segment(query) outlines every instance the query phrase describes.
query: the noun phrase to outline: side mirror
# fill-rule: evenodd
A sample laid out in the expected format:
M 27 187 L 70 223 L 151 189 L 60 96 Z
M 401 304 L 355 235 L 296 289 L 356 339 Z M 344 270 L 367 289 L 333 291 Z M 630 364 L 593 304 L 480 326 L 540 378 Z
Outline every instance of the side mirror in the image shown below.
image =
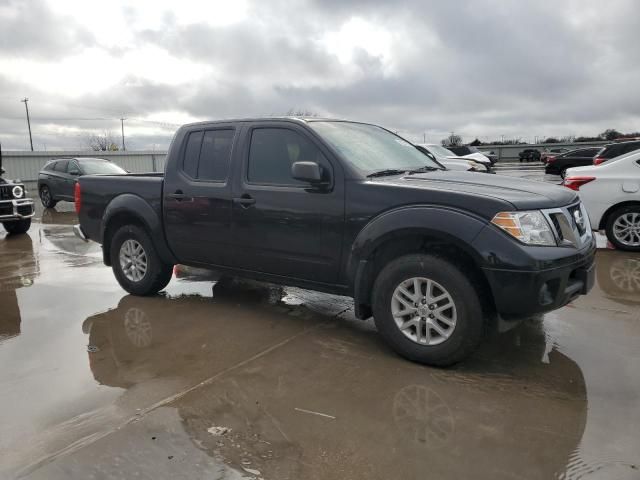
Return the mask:
M 297 180 L 314 184 L 322 183 L 322 169 L 318 163 L 310 161 L 300 161 L 298 162 L 294 162 L 291 167 L 291 173 L 293 178 Z

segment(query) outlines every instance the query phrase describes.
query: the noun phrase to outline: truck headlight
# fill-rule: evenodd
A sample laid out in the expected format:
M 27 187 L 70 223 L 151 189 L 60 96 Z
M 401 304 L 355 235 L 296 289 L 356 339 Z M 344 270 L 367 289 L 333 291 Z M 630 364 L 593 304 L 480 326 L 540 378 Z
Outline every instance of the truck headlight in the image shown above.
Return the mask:
M 17 185 L 13 187 L 12 191 L 13 197 L 17 199 L 22 198 L 24 194 L 24 190 L 21 186 Z
M 554 234 L 548 222 L 544 216 L 540 211 L 523 211 L 521 212 L 500 212 L 493 217 L 492 223 L 522 242 L 526 244 L 533 245 L 556 246 L 557 244 Z

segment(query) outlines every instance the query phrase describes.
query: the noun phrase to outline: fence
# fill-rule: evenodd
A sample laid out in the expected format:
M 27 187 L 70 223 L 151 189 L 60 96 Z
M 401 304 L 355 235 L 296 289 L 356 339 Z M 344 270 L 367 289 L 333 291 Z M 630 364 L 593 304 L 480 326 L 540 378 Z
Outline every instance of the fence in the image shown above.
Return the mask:
M 3 151 L 2 167 L 6 170 L 5 178 L 14 179 L 18 178 L 26 182 L 32 182 L 37 181 L 38 173 L 49 160 L 57 158 L 82 157 L 95 157 L 107 159 L 127 170 L 134 173 L 157 172 L 164 171 L 166 152 L 150 151 L 138 151 L 98 152 L 75 151 L 39 152 L 21 151 Z

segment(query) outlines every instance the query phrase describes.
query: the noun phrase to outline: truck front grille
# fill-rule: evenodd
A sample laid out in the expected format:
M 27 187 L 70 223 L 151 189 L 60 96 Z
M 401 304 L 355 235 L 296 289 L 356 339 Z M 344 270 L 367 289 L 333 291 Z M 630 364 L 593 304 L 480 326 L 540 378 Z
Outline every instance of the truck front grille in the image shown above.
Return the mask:
M 586 210 L 581 203 L 578 203 L 567 207 L 545 210 L 543 212 L 551 223 L 560 245 L 571 245 L 575 247 L 580 248 L 592 240 L 592 234 Z

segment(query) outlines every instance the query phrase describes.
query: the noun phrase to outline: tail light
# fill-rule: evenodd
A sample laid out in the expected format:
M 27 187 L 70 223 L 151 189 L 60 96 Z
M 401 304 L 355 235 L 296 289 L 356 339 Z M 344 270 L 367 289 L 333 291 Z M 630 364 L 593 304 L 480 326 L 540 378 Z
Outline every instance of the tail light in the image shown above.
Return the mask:
M 547 156 L 546 159 L 546 163 L 551 163 L 555 161 L 556 160 L 556 156 Z
M 594 158 L 593 163 L 595 165 L 599 165 L 607 161 L 607 159 L 599 156 Z
M 586 176 L 577 176 L 573 177 L 567 177 L 563 182 L 564 186 L 575 191 L 579 191 L 580 187 L 596 179 L 596 177 Z
M 81 205 L 81 190 L 80 183 L 76 181 L 74 189 L 74 196 L 75 210 L 78 215 L 80 213 Z

